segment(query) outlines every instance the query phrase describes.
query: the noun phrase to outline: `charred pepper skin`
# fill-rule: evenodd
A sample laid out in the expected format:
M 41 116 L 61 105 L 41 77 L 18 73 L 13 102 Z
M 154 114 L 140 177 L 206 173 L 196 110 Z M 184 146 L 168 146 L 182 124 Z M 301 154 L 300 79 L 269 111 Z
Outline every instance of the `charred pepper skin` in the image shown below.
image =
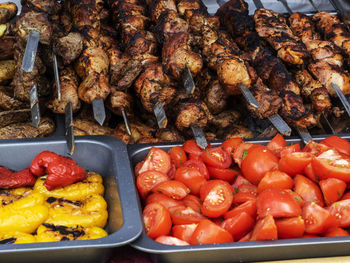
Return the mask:
M 13 232 L 8 232 L 0 233 L 0 244 L 17 244 L 28 243 L 32 243 L 36 242 L 36 237 L 30 234 L 16 231 Z

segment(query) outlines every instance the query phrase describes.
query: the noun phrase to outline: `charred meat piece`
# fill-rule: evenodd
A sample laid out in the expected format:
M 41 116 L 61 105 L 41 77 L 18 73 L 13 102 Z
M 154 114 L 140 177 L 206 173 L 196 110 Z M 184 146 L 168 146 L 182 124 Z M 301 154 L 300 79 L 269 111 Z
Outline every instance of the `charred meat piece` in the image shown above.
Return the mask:
M 220 84 L 218 80 L 215 80 L 210 83 L 205 91 L 205 96 L 203 100 L 212 114 L 218 114 L 222 112 L 227 106 L 227 102 L 228 96 L 223 88 Z
M 176 129 L 171 128 L 167 128 L 165 129 L 161 129 L 156 133 L 155 137 L 161 141 L 162 142 L 180 142 L 184 141 L 184 139 L 179 133 Z
M 25 105 L 24 103 L 14 98 L 13 97 L 13 92 L 11 92 L 4 87 L 2 86 L 0 86 L 0 108 L 4 110 L 15 110 L 23 108 Z
M 172 10 L 177 11 L 175 0 L 155 0 L 151 2 L 150 10 L 151 16 L 152 21 L 157 21 L 162 13 L 166 11 L 167 10 Z
M 0 24 L 4 24 L 8 22 L 14 17 L 16 16 L 18 9 L 16 4 L 11 2 L 7 2 L 3 3 L 0 3 Z
M 53 0 L 21 0 L 22 7 L 27 8 L 31 10 L 34 10 L 39 12 L 43 12 L 51 15 L 55 13 L 55 10 L 57 13 L 57 2 Z
M 13 79 L 16 72 L 16 64 L 15 60 L 2 60 L 4 61 L 0 61 L 0 85 L 3 84 L 7 84 Z
M 225 132 L 224 133 L 223 139 L 226 140 L 232 138 L 238 138 L 250 139 L 254 138 L 254 136 L 253 132 L 249 129 L 243 126 L 239 125 L 232 125 L 234 126 L 227 127 Z
M 255 11 L 254 19 L 256 26 L 256 31 L 258 32 L 259 36 L 267 40 L 272 47 L 276 50 L 278 55 L 282 60 L 291 64 L 299 65 L 304 64 L 304 59 L 306 59 L 309 55 L 305 50 L 304 44 L 302 43 L 300 39 L 294 36 L 291 30 L 288 26 L 286 21 L 284 17 L 274 11 L 262 8 Z
M 86 49 L 85 49 L 75 64 L 75 69 L 80 78 L 84 79 L 85 78 L 92 72 L 108 74 L 109 65 L 109 61 L 108 57 L 106 53 L 103 49 L 96 47 L 91 47 Z
M 15 38 L 11 36 L 5 36 L 1 38 L 0 39 L 0 60 L 6 60 L 13 59 L 14 55 L 14 52 Z
M 90 104 L 96 99 L 100 99 L 101 97 L 104 101 L 107 98 L 110 92 L 110 89 L 108 77 L 105 73 L 100 73 L 93 71 L 95 72 L 90 72 L 90 73 L 81 83 L 78 88 L 78 94 L 80 99 L 85 102 Z
M 65 113 L 65 108 L 68 102 L 72 102 L 72 108 L 73 112 L 77 111 L 80 107 L 80 101 L 78 95 L 78 88 L 79 84 L 77 75 L 72 67 L 66 67 L 59 72 L 60 76 L 61 100 L 60 102 L 57 98 L 57 90 L 54 86 L 54 99 L 48 103 L 47 107 L 53 111 L 54 113 L 63 114 Z
M 72 32 L 68 34 L 68 35 L 61 38 L 57 41 L 54 47 L 55 54 L 61 56 L 65 65 L 71 64 L 76 58 L 78 58 L 81 53 L 83 49 L 83 39 L 81 35 L 76 32 Z
M 69 12 L 70 12 L 74 26 L 79 30 L 83 27 L 86 26 L 91 26 L 97 29 L 99 29 L 100 24 L 100 20 L 99 13 L 101 10 L 103 6 L 103 1 L 101 0 L 83 0 L 81 1 L 70 1 L 67 3 Z
M 214 115 L 210 123 L 216 127 L 218 129 L 224 129 L 230 126 L 234 125 L 238 123 L 241 117 L 240 113 L 234 110 L 226 110 L 217 115 Z
M 311 40 L 321 40 L 321 38 L 319 34 L 315 32 L 315 26 L 310 17 L 309 17 L 304 14 L 298 12 L 293 14 L 289 17 L 289 21 L 290 27 L 294 34 L 299 37 L 302 41 L 304 43 Z
M 132 139 L 134 142 L 138 142 L 140 139 L 145 138 L 154 138 L 155 131 L 156 130 L 136 120 L 134 121 L 130 121 L 130 127 L 132 135 Z M 124 123 L 120 123 L 117 127 L 116 131 L 120 130 L 124 132 L 126 132 L 125 124 Z M 117 132 L 113 133 L 116 134 L 116 133 Z
M 122 116 L 122 111 L 125 111 L 126 115 L 129 117 L 133 116 L 132 105 L 132 103 L 131 105 L 133 99 L 131 95 L 125 92 L 119 91 L 114 91 L 110 94 L 109 101 L 109 107 L 113 113 L 117 115 Z
M 81 119 L 74 119 L 73 126 L 74 134 L 75 136 L 94 135 L 112 135 L 113 131 L 113 130 L 109 128 L 104 126 L 100 126 L 99 124 L 94 121 L 85 120 Z

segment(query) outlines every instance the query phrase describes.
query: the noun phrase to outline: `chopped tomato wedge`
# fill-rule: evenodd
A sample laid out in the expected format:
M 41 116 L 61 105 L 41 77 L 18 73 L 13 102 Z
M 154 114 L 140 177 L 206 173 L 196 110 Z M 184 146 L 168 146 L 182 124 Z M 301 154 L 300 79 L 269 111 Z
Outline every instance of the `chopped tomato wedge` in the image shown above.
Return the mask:
M 203 151 L 197 144 L 195 140 L 189 140 L 185 142 L 182 147 L 183 147 L 183 150 L 188 154 L 196 155 L 199 156 L 201 155 Z
M 313 155 L 309 153 L 305 152 L 293 152 L 295 153 L 290 153 L 283 156 L 279 161 L 279 170 L 286 173 L 291 176 L 302 173 L 307 165 L 310 164 L 313 157 Z
M 335 148 L 338 152 L 348 155 L 350 155 L 350 142 L 345 139 L 342 138 L 337 136 L 330 136 L 321 141 L 320 143 L 323 144 L 327 145 L 327 146 Z
M 234 189 L 238 189 L 241 185 L 246 184 L 248 184 L 253 185 L 250 182 L 241 175 L 238 175 L 235 180 L 233 185 L 232 186 Z M 238 193 L 238 190 L 237 191 Z
M 310 163 L 305 167 L 304 172 L 303 174 L 305 175 L 311 180 L 316 183 L 317 183 L 321 180 L 320 179 L 314 172 L 312 165 L 312 163 Z
M 171 160 L 174 164 L 177 169 L 179 167 L 187 161 L 187 156 L 185 152 L 181 146 L 176 146 L 172 148 L 171 148 L 168 153 L 171 159 Z
M 233 237 L 235 241 L 240 239 L 251 230 L 253 229 L 255 222 L 255 221 L 248 213 L 244 212 L 241 213 L 227 219 L 221 223 L 221 227 L 228 231 Z
M 160 183 L 163 182 L 168 181 L 169 179 L 167 175 L 163 173 L 154 170 L 150 170 L 145 172 L 139 174 L 139 175 L 136 180 L 137 187 L 140 194 L 142 198 L 145 198 L 147 195 L 152 189 L 154 187 Z
M 225 140 L 221 145 L 222 149 L 225 151 L 233 158 L 233 154 L 235 150 L 238 146 L 239 144 L 243 143 L 243 139 L 241 138 L 230 138 L 232 139 Z
M 139 171 L 139 173 L 141 173 L 149 170 L 153 170 L 167 174 L 169 171 L 171 167 L 171 160 L 169 155 L 164 151 L 158 148 L 154 147 L 153 146 L 150 150 L 150 151 L 146 157 L 142 166 Z
M 235 150 L 234 149 L 233 158 L 235 163 L 238 164 L 239 167 L 241 167 L 241 165 L 242 161 L 246 158 L 249 149 L 255 145 L 251 143 L 247 143 L 243 142 L 244 143 L 239 144 Z
M 178 200 L 180 200 L 187 196 L 190 192 L 190 190 L 186 185 L 179 181 L 173 180 L 168 180 L 170 181 L 165 181 L 158 184 L 154 187 L 152 188 L 152 192 L 157 193 L 161 193 L 166 195 L 171 198 Z
M 172 224 L 170 215 L 168 211 L 165 207 L 158 203 L 152 203 L 145 206 L 143 213 L 143 220 L 145 227 L 146 233 L 150 238 L 154 239 L 160 236 L 164 235 L 168 235 L 170 232 Z
M 294 191 L 301 196 L 304 201 L 307 202 L 314 202 L 321 206 L 324 206 L 324 202 L 322 193 L 320 189 L 317 184 L 316 184 L 306 177 L 301 175 L 296 175 L 294 178 Z
M 334 237 L 345 236 L 349 236 L 349 233 L 345 230 L 344 229 L 339 227 L 334 227 L 336 228 L 332 228 L 327 231 L 323 236 L 326 237 Z
M 263 218 L 257 221 L 253 230 L 251 238 L 252 241 L 275 240 L 277 240 L 278 236 L 277 232 L 277 228 L 274 219 L 272 215 L 268 214 Z
M 227 231 L 221 227 L 217 225 L 211 221 L 207 219 L 203 219 L 205 220 L 200 221 L 191 238 L 190 243 L 191 245 L 206 244 L 211 244 L 234 242 L 232 235 Z
M 185 167 L 181 167 L 177 169 L 175 174 L 174 179 L 183 183 L 188 187 L 190 188 L 192 194 L 198 194 L 200 189 L 201 185 L 206 182 L 205 176 L 199 172 L 196 168 Z
M 302 151 L 304 152 L 308 152 L 315 156 L 317 156 L 324 152 L 329 150 L 331 148 L 323 144 L 317 143 L 313 141 L 310 141 L 303 149 Z
M 313 170 L 318 177 L 322 179 L 329 178 L 336 178 L 342 180 L 347 183 L 350 182 L 350 158 L 346 158 L 334 150 L 328 150 L 312 160 L 312 164 Z
M 181 166 L 183 167 L 187 167 L 196 168 L 200 173 L 204 175 L 205 179 L 209 180 L 209 173 L 207 168 L 203 161 L 199 160 L 191 159 L 187 161 Z
M 292 178 L 287 174 L 278 170 L 274 170 L 276 171 L 271 171 L 266 173 L 259 183 L 257 189 L 259 193 L 268 188 L 290 189 L 292 189 L 294 182 Z
M 220 147 L 216 147 L 214 148 L 210 148 L 205 150 L 201 156 L 202 160 L 209 166 L 226 169 L 226 168 L 230 167 L 232 163 L 232 159 L 230 155 Z
M 144 161 L 142 161 L 138 163 L 135 165 L 134 172 L 136 178 L 139 174 L 139 172 L 144 163 Z
M 334 216 L 339 225 L 339 227 L 343 227 L 345 228 L 350 227 L 350 199 L 345 199 L 347 200 L 343 200 L 335 202 L 329 207 L 327 209 L 330 213 L 330 214 Z
M 163 194 L 159 193 L 152 193 L 154 194 L 150 194 L 147 198 L 145 204 L 156 203 L 158 203 L 162 205 L 166 208 L 168 209 L 170 207 L 183 205 L 182 201 L 176 200 L 169 197 Z
M 202 205 L 202 210 L 203 215 L 214 218 L 219 217 L 228 211 L 231 206 L 233 198 L 233 190 L 230 184 L 225 181 L 221 180 L 212 180 L 205 183 L 201 186 L 200 193 L 200 197 L 203 202 Z
M 300 152 L 301 150 L 301 149 L 299 144 L 292 144 L 294 145 L 290 145 L 283 148 L 279 154 L 278 158 L 279 157 L 281 158 L 283 157 L 287 154 L 295 152 Z
M 242 168 L 242 173 L 248 181 L 255 185 L 257 185 L 267 172 L 277 169 L 278 165 L 278 158 L 269 150 L 265 147 L 258 147 L 250 150 L 246 158 L 242 162 L 241 170 Z
M 277 134 L 267 145 L 267 148 L 272 152 L 277 155 L 287 144 L 287 143 L 281 134 Z
M 201 213 L 202 202 L 200 200 L 197 196 L 189 194 L 182 200 L 185 206 L 191 207 L 193 210 L 199 213 Z
M 302 211 L 302 218 L 304 219 L 305 225 L 305 231 L 306 233 L 315 234 L 321 234 L 325 232 L 329 229 L 338 225 L 336 219 L 329 211 L 313 202 L 310 202 L 305 204 Z
M 221 168 L 213 167 L 208 166 L 208 171 L 211 178 L 219 179 L 222 180 L 232 183 L 236 177 L 239 173 L 239 171 L 238 170 L 230 169 L 231 168 L 225 169 Z
M 303 207 L 304 203 L 305 203 L 301 196 L 297 193 L 289 189 L 284 190 L 291 195 L 298 203 L 300 207 Z
M 161 236 L 157 238 L 156 237 L 155 241 L 166 245 L 184 246 L 191 245 L 187 242 L 182 240 L 175 237 L 169 236 Z
M 256 196 L 257 195 L 246 192 L 238 192 L 233 195 L 232 205 L 235 206 L 237 206 L 246 202 L 250 200 L 254 201 L 256 200 Z
M 278 233 L 278 237 L 283 239 L 294 238 L 298 238 L 303 236 L 305 229 L 305 225 L 304 221 L 301 216 L 297 216 L 299 217 L 284 218 L 275 220 L 275 225 L 276 223 Z
M 334 178 L 327 178 L 329 179 L 321 180 L 319 183 L 321 189 L 324 197 L 325 202 L 327 206 L 331 205 L 334 202 L 340 200 L 344 193 L 347 186 L 346 183 L 341 180 Z
M 301 209 L 297 201 L 289 194 L 283 190 L 275 188 L 269 188 L 260 193 L 257 198 L 257 212 L 259 218 L 263 218 L 268 214 L 272 215 L 274 218 L 289 217 L 295 217 L 301 215 Z
M 193 210 L 192 208 L 184 206 L 179 206 L 175 207 L 172 207 L 168 208 L 168 209 L 170 213 L 173 224 L 176 225 L 188 224 L 197 223 L 205 218 L 203 215 Z
M 185 224 L 183 225 L 177 225 L 173 226 L 172 231 L 174 237 L 178 238 L 187 242 L 190 243 L 190 240 L 192 235 L 198 224 Z
M 256 200 L 249 200 L 237 206 L 224 214 L 224 218 L 227 219 L 233 217 L 238 214 L 240 214 L 244 212 L 248 214 L 253 218 L 256 218 L 257 211 L 256 204 Z

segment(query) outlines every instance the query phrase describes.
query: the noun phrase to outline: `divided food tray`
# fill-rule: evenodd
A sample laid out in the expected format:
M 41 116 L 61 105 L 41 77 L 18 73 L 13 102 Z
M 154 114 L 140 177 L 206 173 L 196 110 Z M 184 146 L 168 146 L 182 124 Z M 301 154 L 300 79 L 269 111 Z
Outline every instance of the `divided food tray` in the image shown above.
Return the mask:
M 307 239 L 290 239 L 271 241 L 262 241 L 240 242 L 207 245 L 175 246 L 166 245 L 156 242 L 149 238 L 143 229 L 142 235 L 131 245 L 135 248 L 151 254 L 155 262 L 243 262 L 273 260 L 280 260 L 315 257 L 325 257 L 350 255 L 350 237 L 341 237 L 331 238 L 327 237 Z M 144 159 L 152 146 L 155 146 L 167 151 L 172 147 L 180 144 L 161 144 L 149 145 L 135 145 L 129 146 L 129 154 L 131 162 L 133 166 Z M 267 144 L 270 140 L 245 140 L 252 143 L 259 144 Z M 300 139 L 287 139 L 288 144 L 302 143 Z M 313 141 L 319 142 L 327 136 L 316 136 Z M 350 141 L 350 135 L 342 137 Z M 212 143 L 212 145 L 218 145 L 221 143 Z
M 111 248 L 124 245 L 131 242 L 141 234 L 142 226 L 140 214 L 140 209 L 136 197 L 134 182 L 127 151 L 126 145 L 119 140 L 112 137 L 102 136 L 87 136 L 76 139 L 76 149 L 73 158 L 77 163 L 85 169 L 99 173 L 103 177 L 105 189 L 105 200 L 107 201 L 109 217 L 106 229 L 109 235 L 101 239 L 74 241 L 67 241 L 44 243 L 18 244 L 0 245 L 0 262 L 80 262 L 106 262 Z M 66 141 L 62 136 L 55 139 L 51 138 L 28 139 L 24 139 L 19 142 L 15 142 L 12 140 L 3 140 L 0 145 L 0 165 L 15 170 L 23 169 L 29 166 L 32 159 L 40 152 L 46 150 L 55 152 L 62 155 L 66 155 Z

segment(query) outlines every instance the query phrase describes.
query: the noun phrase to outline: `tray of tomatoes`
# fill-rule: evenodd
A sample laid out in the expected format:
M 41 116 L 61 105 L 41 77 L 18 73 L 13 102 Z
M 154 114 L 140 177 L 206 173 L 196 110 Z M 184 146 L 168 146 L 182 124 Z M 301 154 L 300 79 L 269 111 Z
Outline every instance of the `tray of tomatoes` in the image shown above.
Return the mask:
M 143 233 L 132 245 L 136 248 L 153 254 L 158 261 L 171 262 L 224 262 L 269 260 L 348 255 L 350 247 L 349 229 L 350 225 L 350 137 L 343 136 L 318 137 L 304 146 L 299 139 L 284 139 L 280 134 L 271 140 L 253 141 L 244 141 L 239 138 L 230 139 L 221 143 L 213 143 L 203 150 L 197 146 L 194 140 L 179 144 L 136 145 L 129 147 L 129 154 L 134 170 L 136 186 L 142 206 L 142 214 L 144 226 Z

